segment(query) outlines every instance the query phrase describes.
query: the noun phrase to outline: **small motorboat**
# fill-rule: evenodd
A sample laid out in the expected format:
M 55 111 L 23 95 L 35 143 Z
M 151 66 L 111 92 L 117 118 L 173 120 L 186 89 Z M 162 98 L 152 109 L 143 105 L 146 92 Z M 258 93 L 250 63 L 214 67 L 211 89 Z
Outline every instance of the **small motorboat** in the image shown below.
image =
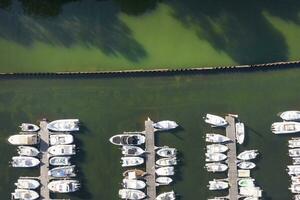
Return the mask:
M 228 188 L 229 186 L 228 182 L 223 181 L 219 180 L 212 180 L 214 181 L 209 181 L 209 185 L 208 186 L 209 190 L 223 190 Z
M 139 190 L 131 189 L 120 189 L 119 192 L 119 197 L 122 199 L 131 200 L 135 200 L 144 199 L 146 196 L 147 195 L 143 192 Z
M 50 147 L 49 146 L 48 151 L 49 153 L 54 156 L 62 156 L 75 155 L 76 153 L 75 145 L 55 145 Z
M 144 189 L 146 187 L 146 183 L 143 181 L 142 180 L 128 179 L 124 178 L 126 179 L 123 179 L 123 187 L 126 189 L 139 189 L 137 190 Z
M 285 121 L 283 122 L 276 122 L 271 125 L 271 131 L 275 134 L 284 134 L 295 133 L 300 132 L 300 122 L 296 122 L 288 121 L 290 122 Z
M 172 157 L 168 158 L 162 158 L 157 160 L 156 163 L 157 165 L 162 166 L 168 166 L 177 165 L 177 161 L 176 157 Z
M 285 121 L 299 121 L 300 119 L 300 111 L 286 111 L 284 112 L 283 112 L 279 115 L 280 117 L 281 118 Z
M 48 189 L 53 192 L 62 193 L 69 193 L 74 192 L 80 189 L 80 185 L 79 181 L 75 180 L 67 179 L 69 180 L 57 180 L 51 181 L 48 185 Z
M 206 142 L 217 143 L 222 143 L 231 141 L 230 138 L 227 137 L 219 134 L 209 133 L 207 133 L 206 136 Z
M 236 165 L 241 169 L 252 169 L 256 167 L 255 163 L 248 161 L 243 161 L 241 162 L 240 162 Z
M 17 182 L 15 184 L 17 188 L 22 189 L 37 189 L 40 185 L 39 181 L 35 180 L 36 179 L 23 178 L 19 178 Z
M 74 177 L 76 176 L 75 171 L 75 165 L 70 166 L 58 167 L 52 169 L 48 171 L 48 175 L 56 178 L 63 178 L 70 177 Z
M 145 143 L 145 136 L 138 134 L 120 134 L 112 136 L 109 140 L 112 144 L 117 145 L 140 145 Z
M 27 168 L 30 167 L 34 167 L 40 164 L 40 162 L 37 158 L 33 157 L 25 156 L 16 156 L 12 157 L 12 163 L 11 161 L 12 167 L 23 167 Z
M 300 194 L 296 194 L 296 196 L 295 194 L 293 199 L 296 200 L 300 200 Z
M 247 197 L 242 200 L 261 200 L 257 197 Z
M 208 162 L 217 162 L 222 161 L 228 158 L 227 157 L 225 154 L 219 153 L 205 153 L 206 157 L 205 161 Z
M 217 162 L 212 162 L 214 163 L 207 163 L 205 164 L 205 168 L 206 168 L 208 172 L 214 172 L 212 173 L 219 172 L 223 172 L 227 170 L 228 168 L 229 167 L 225 164 Z
M 300 165 L 300 157 L 294 157 L 292 159 L 293 161 L 293 165 Z
M 53 166 L 64 166 L 71 165 L 70 159 L 72 158 L 69 156 L 56 156 L 58 157 L 54 156 L 56 157 L 52 157 L 49 159 L 49 163 Z
M 296 148 L 292 149 L 289 149 L 289 156 L 292 157 L 300 157 L 300 148 Z
M 297 176 L 291 176 L 291 178 L 292 182 L 299 183 L 300 183 L 300 175 L 295 175 Z
M 292 139 L 288 141 L 288 147 L 291 148 L 300 148 L 300 138 L 296 138 L 298 139 Z
M 227 121 L 223 118 L 219 116 L 210 114 L 206 114 L 205 118 L 204 116 L 204 121 L 209 124 L 213 127 L 224 127 L 228 125 Z
M 175 200 L 176 196 L 174 191 L 169 191 L 171 192 L 166 192 L 159 194 L 156 198 L 156 200 Z
M 165 131 L 174 129 L 178 127 L 178 124 L 174 121 L 167 120 L 163 120 L 153 124 L 154 128 L 158 130 L 159 131 Z
M 237 156 L 238 159 L 243 160 L 251 160 L 256 158 L 259 153 L 258 154 L 258 150 L 248 150 L 244 151 Z
M 157 178 L 156 179 L 156 183 L 158 186 L 161 185 L 168 185 L 173 181 L 172 178 L 168 177 L 159 177 Z
M 123 145 L 125 146 L 122 146 L 122 154 L 125 156 L 138 156 L 143 154 L 146 152 L 140 147 L 127 145 Z
M 255 198 L 262 197 L 262 189 L 261 191 L 260 187 L 240 187 L 239 190 L 239 194 L 246 197 L 250 197 Z
M 292 176 L 296 176 L 300 175 L 300 165 L 288 165 L 287 168 L 288 174 Z
M 79 131 L 79 119 L 59 119 L 61 120 L 56 120 L 51 122 L 48 124 L 47 125 L 47 129 L 51 131 L 60 132 L 64 132 Z
M 174 173 L 174 167 L 170 166 L 166 167 L 161 167 L 156 169 L 156 174 L 159 176 L 170 176 L 174 175 L 175 171 Z
M 140 157 L 121 157 L 122 167 L 128 167 L 140 165 L 144 163 L 144 158 Z
M 237 123 L 236 124 L 236 135 L 237 143 L 242 144 L 243 144 L 245 137 L 245 130 L 244 123 L 239 122 Z
M 74 140 L 73 135 L 69 134 L 51 134 L 50 137 L 50 145 L 63 145 L 72 144 Z
M 36 132 L 40 130 L 40 127 L 34 124 L 27 123 L 23 123 L 19 126 L 21 130 L 21 131 L 26 132 Z
M 35 191 L 26 189 L 15 189 L 14 193 L 11 194 L 12 198 L 12 199 L 29 200 L 34 200 L 39 198 L 39 194 Z
M 8 138 L 8 142 L 13 145 L 35 145 L 39 142 L 38 137 L 38 135 L 36 134 L 16 134 L 18 135 L 13 135 Z
M 300 193 L 300 183 L 298 183 L 292 182 L 291 187 L 288 189 L 290 189 L 292 193 L 296 194 Z
M 177 152 L 177 149 L 175 148 L 171 148 L 166 146 L 164 147 L 158 148 L 160 149 L 156 152 L 157 154 L 158 155 L 162 157 L 172 157 L 176 156 Z
M 208 153 L 223 153 L 227 151 L 228 151 L 228 147 L 226 145 L 220 144 L 211 144 L 206 146 L 207 152 Z
M 38 149 L 34 147 L 28 146 L 18 146 L 17 149 L 18 154 L 21 156 L 30 156 L 34 157 L 36 156 L 40 153 Z
M 254 181 L 254 179 L 250 178 L 244 178 L 242 179 L 241 179 L 238 181 L 238 185 L 241 187 L 254 187 L 255 186 Z
M 124 177 L 128 179 L 140 179 L 147 175 L 147 172 L 142 171 L 144 170 L 136 169 L 128 169 L 130 170 L 126 170 L 123 174 Z

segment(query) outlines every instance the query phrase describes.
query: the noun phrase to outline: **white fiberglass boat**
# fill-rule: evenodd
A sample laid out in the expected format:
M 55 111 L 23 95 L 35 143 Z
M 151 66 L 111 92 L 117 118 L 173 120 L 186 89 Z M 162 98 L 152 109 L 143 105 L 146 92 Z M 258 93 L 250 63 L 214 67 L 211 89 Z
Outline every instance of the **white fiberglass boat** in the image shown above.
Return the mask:
M 300 157 L 294 157 L 292 159 L 293 161 L 293 165 L 300 165 Z
M 117 145 L 140 145 L 144 143 L 145 143 L 145 136 L 138 134 L 120 134 L 112 136 L 109 140 L 112 144 Z
M 78 131 L 79 131 L 79 119 L 59 119 L 61 120 L 57 120 L 50 122 L 51 123 L 47 124 L 47 128 L 51 131 L 61 132 Z
M 295 138 L 290 140 L 289 139 L 288 144 L 289 148 L 300 148 L 300 138 L 295 139 L 297 138 Z
M 156 174 L 159 176 L 170 176 L 174 175 L 175 171 L 174 173 L 174 167 L 170 166 L 168 167 L 161 167 L 156 169 Z
M 286 134 L 300 132 L 300 122 L 276 122 L 271 125 L 271 131 L 275 134 Z
M 177 165 L 177 161 L 176 157 L 172 157 L 168 158 L 162 158 L 157 160 L 156 163 L 157 165 L 162 166 L 168 166 Z
M 170 130 L 174 129 L 178 127 L 178 124 L 174 121 L 167 120 L 163 120 L 153 124 L 154 128 L 158 130 L 159 131 L 163 131 Z
M 138 190 L 132 189 L 120 189 L 119 192 L 119 197 L 122 199 L 131 200 L 135 200 L 144 199 L 146 196 L 147 195 L 143 192 Z
M 12 163 L 11 161 L 12 167 L 23 167 L 27 168 L 30 167 L 34 167 L 40 164 L 40 162 L 37 158 L 26 156 L 16 156 L 12 157 Z
M 70 177 L 74 177 L 76 176 L 75 171 L 75 165 L 71 165 L 73 166 L 56 167 L 48 171 L 48 175 L 56 178 L 63 178 Z
M 236 165 L 241 169 L 252 169 L 256 167 L 255 163 L 248 161 L 243 161 L 241 162 L 240 162 Z
M 48 185 L 49 190 L 53 191 L 51 192 L 64 193 L 69 193 L 74 192 L 80 189 L 80 185 L 79 181 L 75 180 L 68 179 L 70 180 L 57 180 L 51 181 Z
M 175 200 L 176 198 L 175 192 L 173 191 L 169 191 L 171 192 L 166 192 L 159 194 L 156 198 L 156 200 Z
M 16 134 L 18 135 L 13 135 L 8 138 L 9 143 L 13 145 L 35 145 L 39 142 L 38 137 L 38 135 L 36 134 Z
M 300 165 L 288 165 L 287 168 L 288 174 L 291 175 L 296 176 L 300 175 Z
M 18 146 L 17 149 L 18 154 L 21 156 L 32 156 L 34 157 L 38 155 L 39 154 L 39 150 L 37 148 L 29 146 Z
M 48 152 L 54 156 L 62 156 L 75 155 L 76 153 L 75 145 L 55 145 L 53 146 L 52 146 L 48 148 Z
M 260 187 L 240 187 L 239 190 L 240 188 L 239 194 L 246 197 L 255 197 L 257 198 L 262 196 L 262 189 L 261 191 Z
M 51 134 L 50 137 L 50 145 L 61 145 L 72 144 L 74 140 L 73 135 L 69 134 Z
M 140 157 L 121 157 L 122 167 L 127 167 L 140 165 L 144 163 L 144 158 Z
M 226 145 L 220 144 L 211 144 L 206 146 L 207 152 L 208 153 L 223 153 L 227 151 L 228 151 L 228 147 Z
M 219 180 L 212 180 L 214 181 L 209 181 L 209 186 L 208 184 L 209 190 L 220 190 L 227 189 L 229 186 L 228 182 L 223 181 Z
M 146 152 L 140 147 L 128 145 L 124 145 L 123 147 L 122 145 L 122 154 L 126 156 L 138 156 L 143 154 Z
M 241 179 L 238 181 L 238 185 L 241 187 L 254 187 L 255 186 L 254 181 L 254 179 L 250 178 L 244 178 L 242 179 Z
M 293 176 L 292 174 L 291 178 L 292 182 L 299 183 L 300 183 L 300 175 Z
M 228 124 L 225 119 L 219 116 L 210 114 L 206 114 L 206 117 L 204 117 L 205 122 L 209 124 L 213 127 L 223 127 L 228 125 Z
M 244 123 L 239 122 L 237 123 L 236 124 L 236 137 L 237 141 L 239 144 L 243 144 L 245 137 L 245 130 Z
M 156 178 L 156 184 L 159 185 L 168 185 L 173 181 L 172 178 L 168 177 L 162 177 L 164 176 Z
M 137 190 L 144 189 L 146 187 L 146 183 L 143 181 L 142 180 L 128 179 L 124 178 L 126 179 L 123 179 L 123 187 L 126 189 L 139 189 Z
M 15 189 L 14 193 L 11 194 L 12 198 L 12 199 L 29 200 L 34 200 L 39 198 L 39 194 L 36 192 L 32 190 L 22 189 Z
M 292 186 L 288 189 L 292 190 L 290 191 L 295 194 L 296 192 L 296 194 L 300 193 L 300 183 L 296 183 L 294 182 L 290 185 Z
M 206 142 L 217 143 L 222 143 L 231 141 L 230 138 L 227 137 L 219 134 L 209 133 L 207 133 L 206 136 Z
M 300 200 L 300 194 L 296 194 L 296 196 L 295 194 L 293 199 L 296 200 Z
M 206 157 L 205 161 L 208 162 L 217 162 L 222 161 L 228 158 L 227 157 L 225 154 L 219 153 L 205 153 Z
M 19 126 L 21 129 L 21 131 L 26 132 L 35 132 L 40 130 L 39 126 L 38 126 L 34 124 L 27 123 L 23 123 Z
M 227 170 L 228 168 L 229 167 L 225 164 L 217 162 L 212 162 L 214 163 L 207 163 L 205 164 L 205 168 L 206 168 L 208 172 L 214 172 L 212 173 L 219 172 L 223 172 Z
M 299 121 L 300 119 L 300 111 L 284 111 L 286 112 L 282 112 L 280 115 L 280 119 L 281 118 L 285 121 Z
M 70 159 L 72 158 L 69 156 L 59 156 L 55 157 L 51 157 L 49 160 L 49 163 L 53 166 L 66 166 L 71 164 Z
M 126 170 L 123 174 L 124 177 L 130 179 L 141 179 L 148 174 L 147 173 L 147 172 L 142 171 L 144 170 L 136 169 L 128 169 L 130 170 Z
M 156 152 L 157 154 L 158 155 L 162 157 L 172 157 L 176 156 L 177 152 L 177 149 L 175 148 L 171 148 L 166 146 L 164 147 L 158 148 L 160 149 Z
M 24 178 L 19 178 L 17 182 L 14 184 L 18 187 L 16 188 L 23 189 L 37 189 L 40 185 L 39 181 L 38 181 L 34 179 Z
M 247 197 L 242 200 L 261 200 L 257 197 Z
M 296 148 L 292 149 L 289 149 L 289 156 L 292 157 L 300 157 L 300 148 Z
M 248 160 L 255 159 L 259 153 L 258 154 L 258 150 L 248 150 L 241 152 L 237 157 L 238 159 L 243 160 Z

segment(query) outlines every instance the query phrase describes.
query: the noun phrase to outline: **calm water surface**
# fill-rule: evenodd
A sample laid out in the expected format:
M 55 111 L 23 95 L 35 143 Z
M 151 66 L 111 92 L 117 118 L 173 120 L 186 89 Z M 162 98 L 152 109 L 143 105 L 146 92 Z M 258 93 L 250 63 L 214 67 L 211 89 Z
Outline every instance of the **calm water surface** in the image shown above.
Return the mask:
M 257 148 L 263 154 L 257 162 L 258 168 L 251 174 L 257 179 L 257 183 L 264 189 L 266 199 L 279 200 L 291 199 L 288 177 L 285 171 L 286 165 L 290 162 L 287 155 L 287 137 L 274 136 L 270 131 L 270 124 L 274 121 L 279 120 L 276 114 L 280 111 L 291 109 L 300 109 L 300 69 L 273 72 L 239 73 L 226 74 L 162 77 L 149 78 L 145 77 L 132 78 L 76 79 L 58 79 L 0 80 L 0 160 L 0 199 L 9 199 L 10 192 L 14 189 L 13 184 L 20 175 L 32 176 L 38 174 L 38 170 L 12 169 L 8 163 L 11 157 L 16 154 L 15 148 L 7 144 L 6 140 L 9 135 L 17 132 L 17 126 L 22 122 L 35 122 L 39 119 L 46 117 L 50 120 L 61 118 L 79 118 L 83 123 L 84 127 L 82 131 L 76 135 L 79 148 L 78 156 L 75 161 L 79 169 L 80 178 L 83 184 L 83 189 L 78 193 L 71 195 L 71 199 L 103 199 L 116 200 L 122 177 L 122 170 L 119 162 L 121 154 L 119 148 L 110 144 L 107 140 L 114 134 L 126 131 L 142 130 L 144 121 L 148 116 L 155 120 L 171 119 L 177 121 L 183 128 L 173 133 L 159 133 L 158 145 L 168 145 L 176 147 L 181 153 L 181 164 L 178 169 L 175 183 L 172 187 L 185 200 L 204 199 L 217 193 L 209 192 L 206 186 L 209 180 L 215 177 L 204 170 L 204 149 L 205 145 L 203 137 L 206 132 L 212 130 L 202 121 L 202 116 L 208 112 L 224 115 L 226 113 L 238 113 L 247 126 L 247 143 L 238 150 Z

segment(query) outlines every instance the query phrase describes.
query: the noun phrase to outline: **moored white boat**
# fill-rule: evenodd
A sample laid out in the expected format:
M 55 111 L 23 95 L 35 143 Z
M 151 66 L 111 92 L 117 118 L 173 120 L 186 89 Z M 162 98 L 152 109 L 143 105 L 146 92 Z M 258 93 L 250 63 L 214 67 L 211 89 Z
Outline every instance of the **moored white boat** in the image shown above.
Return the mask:
M 128 145 L 124 145 L 123 147 L 122 145 L 122 154 L 126 156 L 138 156 L 143 154 L 146 152 L 140 147 Z
M 300 200 L 300 194 L 296 194 L 296 196 L 295 194 L 293 199 L 296 200 Z
M 213 127 L 223 127 L 228 125 L 227 121 L 223 118 L 219 116 L 210 114 L 206 114 L 205 118 L 204 116 L 204 121 L 209 124 Z
M 159 185 L 168 185 L 173 181 L 172 178 L 163 176 L 161 177 L 156 178 L 156 184 Z
M 289 148 L 300 148 L 300 138 L 296 138 L 298 139 L 292 139 L 288 141 L 288 144 Z
M 229 167 L 225 164 L 217 162 L 213 162 L 211 163 L 207 163 L 205 164 L 205 168 L 206 168 L 208 172 L 214 172 L 212 173 L 219 172 L 223 172 L 227 170 L 228 168 Z
M 177 165 L 177 161 L 176 157 L 172 157 L 168 158 L 162 158 L 157 160 L 156 163 L 157 165 L 162 166 L 168 166 Z
M 287 168 L 288 174 L 291 175 L 296 176 L 300 175 L 300 165 L 288 165 Z
M 33 157 L 25 156 L 16 156 L 12 157 L 12 163 L 11 161 L 12 167 L 23 167 L 27 168 L 30 167 L 34 167 L 40 164 L 40 162 L 37 158 Z
M 158 130 L 159 131 L 163 131 L 170 130 L 174 129 L 178 127 L 178 124 L 174 121 L 167 120 L 163 120 L 153 124 L 154 128 Z
M 122 167 L 127 167 L 140 165 L 144 163 L 144 158 L 140 157 L 133 156 L 131 157 L 121 157 Z
M 217 162 L 222 161 L 228 158 L 227 157 L 225 154 L 219 153 L 205 153 L 206 157 L 205 161 L 208 162 Z
M 292 182 L 291 187 L 288 189 L 290 189 L 292 193 L 296 194 L 300 193 L 300 183 L 298 183 Z
M 72 158 L 69 156 L 54 156 L 56 157 L 52 157 L 49 159 L 49 163 L 53 166 L 66 166 L 71 164 L 70 159 Z
M 261 191 L 260 187 L 240 187 L 239 190 L 239 194 L 246 197 L 262 197 L 262 189 Z
M 56 167 L 48 171 L 48 175 L 56 178 L 63 178 L 70 177 L 74 177 L 76 176 L 75 171 L 75 165 L 71 165 L 73 166 Z
M 248 161 L 243 161 L 241 162 L 240 162 L 236 165 L 241 169 L 252 169 L 256 167 L 255 163 Z
M 292 175 L 291 176 L 290 175 L 292 182 L 299 183 L 300 183 L 300 175 L 294 175 L 296 176 Z
M 286 121 L 299 121 L 300 119 L 300 111 L 284 111 L 286 112 L 282 112 L 280 115 L 280 119 L 281 118 Z
M 75 155 L 76 153 L 75 145 L 55 145 L 53 146 L 52 146 L 48 148 L 48 152 L 54 156 L 62 156 Z
M 130 170 L 125 170 L 127 171 L 123 172 L 123 176 L 126 178 L 131 179 L 140 179 L 147 175 L 147 172 L 144 171 L 139 169 L 128 169 Z
M 238 185 L 241 187 L 254 187 L 255 186 L 254 181 L 254 179 L 250 178 L 244 178 L 242 179 L 241 179 L 238 181 Z
M 237 157 L 238 159 L 243 160 L 251 160 L 256 158 L 259 153 L 258 154 L 258 150 L 248 150 L 241 152 Z
M 34 124 L 27 123 L 23 123 L 19 126 L 21 130 L 21 131 L 26 132 L 35 132 L 40 130 L 39 126 L 38 126 Z
M 146 187 L 146 183 L 145 182 L 141 180 L 131 179 L 125 179 L 127 178 L 123 179 L 123 187 L 126 189 L 139 189 L 137 190 L 144 189 Z
M 231 141 L 230 138 L 227 137 L 219 134 L 209 133 L 207 133 L 206 136 L 206 142 L 217 143 L 222 143 Z
M 283 122 L 276 122 L 271 125 L 271 131 L 275 134 L 284 134 L 295 133 L 300 132 L 300 122 L 285 121 Z
M 158 153 L 156 154 L 162 157 L 172 157 L 176 156 L 177 152 L 177 149 L 175 148 L 171 148 L 166 146 L 164 147 L 159 148 L 159 151 L 158 149 L 156 153 Z
M 18 135 L 13 135 L 8 138 L 8 142 L 13 145 L 35 145 L 39 142 L 38 137 L 38 135 L 36 134 L 16 134 Z
M 120 134 L 112 136 L 109 140 L 112 144 L 117 145 L 140 145 L 145 143 L 145 136 L 138 134 Z
M 228 151 L 228 147 L 226 145 L 220 144 L 211 144 L 206 146 L 207 152 L 208 153 L 223 153 L 227 151 Z
M 294 157 L 292 159 L 293 161 L 293 165 L 300 165 L 300 157 Z
M 237 123 L 236 124 L 236 137 L 237 141 L 239 144 L 243 144 L 245 137 L 245 130 L 244 123 L 239 122 Z
M 296 148 L 292 149 L 289 149 L 289 156 L 292 157 L 300 157 L 300 148 Z
M 15 189 L 14 193 L 11 194 L 12 198 L 12 199 L 29 200 L 35 200 L 35 199 L 39 198 L 39 194 L 35 191 L 26 189 Z
M 209 190 L 223 190 L 228 188 L 229 186 L 228 182 L 223 181 L 219 180 L 212 180 L 214 181 L 209 181 L 209 186 L 208 184 Z
M 14 184 L 18 187 L 16 188 L 23 189 L 35 189 L 39 187 L 40 185 L 39 181 L 35 180 L 36 179 L 24 178 L 19 178 L 17 182 Z
M 156 198 L 156 200 L 175 200 L 176 198 L 175 192 L 173 191 L 169 191 L 171 192 L 166 192 L 159 194 Z
M 73 135 L 69 134 L 51 134 L 50 137 L 50 145 L 63 145 L 72 144 L 74 140 Z
M 147 195 L 143 192 L 138 190 L 132 189 L 120 189 L 119 192 L 119 197 L 122 199 L 131 200 L 135 200 L 144 199 L 146 196 Z
M 55 180 L 51 181 L 48 185 L 49 190 L 53 192 L 62 193 L 69 193 L 74 192 L 80 189 L 80 185 L 79 181 L 69 179 L 71 180 Z
M 159 176 L 170 176 L 174 175 L 175 171 L 174 173 L 174 168 L 173 166 L 169 166 L 167 167 L 161 167 L 156 169 L 156 174 Z
M 48 124 L 47 125 L 47 129 L 51 130 L 49 131 L 64 132 L 79 131 L 79 119 L 59 119 L 61 120 L 56 120 L 51 122 Z
M 34 157 L 38 155 L 39 154 L 39 150 L 37 148 L 29 146 L 18 146 L 17 149 L 18 154 L 21 156 L 32 156 Z

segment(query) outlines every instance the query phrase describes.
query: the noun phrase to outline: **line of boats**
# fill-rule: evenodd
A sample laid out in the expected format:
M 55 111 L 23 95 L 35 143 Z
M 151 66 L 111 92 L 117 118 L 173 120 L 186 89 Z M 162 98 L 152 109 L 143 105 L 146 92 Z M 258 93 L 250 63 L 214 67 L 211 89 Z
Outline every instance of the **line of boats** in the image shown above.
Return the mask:
M 20 127 L 21 129 L 20 134 L 13 135 L 8 138 L 9 143 L 13 145 L 17 145 L 17 150 L 18 156 L 12 156 L 11 166 L 14 167 L 29 168 L 38 166 L 40 163 L 39 157 L 40 159 L 45 152 L 49 157 L 49 163 L 53 168 L 48 171 L 48 176 L 53 180 L 48 183 L 48 189 L 53 192 L 62 193 L 68 193 L 77 191 L 80 187 L 79 180 L 73 179 L 76 175 L 75 170 L 75 165 L 71 165 L 71 156 L 76 154 L 76 149 L 74 143 L 74 136 L 69 132 L 79 131 L 79 119 L 63 119 L 53 121 L 47 124 L 47 129 L 52 132 L 49 132 L 49 143 L 51 146 L 45 151 L 40 152 L 38 148 L 37 148 L 40 141 L 40 137 L 38 133 L 40 127 L 36 125 L 27 123 L 22 123 Z M 38 178 L 26 177 L 20 177 L 15 185 L 18 187 L 11 195 L 13 199 L 20 199 L 33 200 L 39 198 L 39 194 L 35 190 L 41 186 Z
M 139 133 L 135 132 L 133 133 L 128 133 L 120 134 L 112 136 L 109 140 L 112 144 L 121 146 L 121 151 L 123 156 L 121 158 L 121 164 L 123 168 L 141 166 L 147 158 L 147 153 L 141 146 L 146 142 L 146 138 L 143 131 Z M 176 173 L 174 167 L 178 162 L 176 157 L 177 153 L 177 149 L 166 146 L 161 147 L 156 147 L 155 152 L 160 158 L 155 161 L 156 167 L 155 173 L 158 177 L 156 179 L 156 186 L 172 184 L 173 180 L 170 176 L 172 176 Z M 128 169 L 123 173 L 124 179 L 123 177 L 122 184 L 123 188 L 119 190 L 119 197 L 122 199 L 134 200 L 143 199 L 147 197 L 146 193 L 143 191 L 146 187 L 145 176 L 150 175 L 140 169 Z M 176 122 L 168 120 L 164 120 L 153 124 L 155 131 L 162 131 L 171 130 L 177 128 L 178 126 Z M 175 200 L 176 196 L 174 191 L 167 192 L 163 192 L 156 197 L 156 200 Z
M 287 134 L 300 132 L 300 111 L 284 111 L 286 112 L 278 113 L 278 116 L 284 121 L 280 122 L 274 122 L 271 126 L 271 131 L 275 134 Z

